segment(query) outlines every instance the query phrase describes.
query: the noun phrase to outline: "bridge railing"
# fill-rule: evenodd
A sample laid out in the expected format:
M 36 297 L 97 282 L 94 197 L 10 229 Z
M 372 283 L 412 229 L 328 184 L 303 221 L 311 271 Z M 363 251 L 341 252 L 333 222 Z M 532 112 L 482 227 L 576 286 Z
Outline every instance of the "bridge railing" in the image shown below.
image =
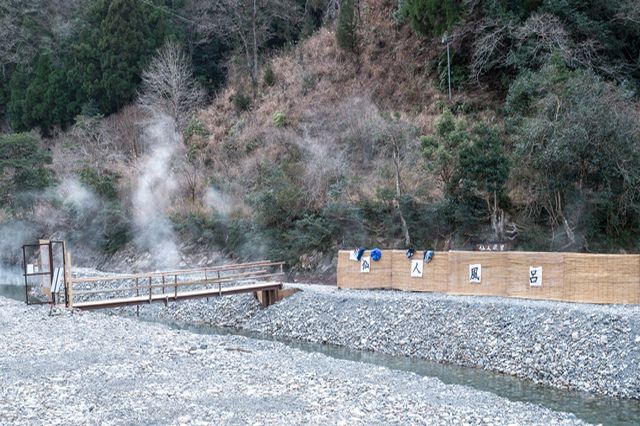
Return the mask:
M 120 275 L 85 277 L 73 277 L 68 280 L 69 306 L 73 306 L 74 302 L 81 302 L 105 300 L 112 300 L 116 298 L 138 298 L 142 301 L 147 298 L 150 302 L 159 298 L 173 298 L 177 299 L 182 289 L 217 289 L 221 296 L 224 288 L 243 282 L 251 282 L 268 280 L 284 275 L 284 262 L 259 261 L 250 263 L 234 264 L 188 269 Z

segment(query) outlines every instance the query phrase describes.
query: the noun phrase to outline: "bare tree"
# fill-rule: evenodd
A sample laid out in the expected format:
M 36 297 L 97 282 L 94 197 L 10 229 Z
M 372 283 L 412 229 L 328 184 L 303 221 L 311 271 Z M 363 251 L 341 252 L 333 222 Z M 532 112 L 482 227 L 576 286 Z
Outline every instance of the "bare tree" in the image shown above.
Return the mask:
M 531 15 L 525 22 L 519 23 L 512 20 L 500 20 L 489 18 L 467 22 L 456 29 L 452 38 L 458 46 L 467 42 L 472 45 L 471 77 L 477 81 L 483 76 L 498 68 L 537 68 L 545 64 L 554 55 L 558 55 L 569 66 L 592 68 L 611 76 L 617 76 L 622 71 L 620 67 L 600 59 L 599 53 L 602 47 L 593 39 L 585 40 L 578 44 L 572 40 L 558 17 L 546 13 Z
M 299 26 L 302 21 L 302 11 L 298 4 L 292 0 L 218 0 L 214 1 L 198 0 L 193 3 L 191 13 L 197 23 L 197 30 L 205 39 L 214 35 L 238 46 L 244 55 L 248 66 L 252 82 L 255 86 L 258 80 L 259 62 L 259 52 L 273 35 L 274 23 L 278 22 L 295 27 Z
M 107 127 L 109 130 L 109 134 L 115 149 L 128 154 L 127 158 L 134 160 L 140 157 L 143 153 L 143 147 L 142 138 L 146 116 L 145 112 L 138 105 L 132 104 L 126 106 L 116 113 L 105 118 Z
M 400 220 L 406 248 L 411 246 L 411 238 L 406 220 L 402 211 L 401 202 L 404 189 L 401 176 L 406 160 L 410 157 L 411 145 L 416 143 L 416 138 L 414 133 L 410 127 L 399 119 L 395 117 L 385 117 L 379 136 L 383 153 L 388 158 L 390 158 L 393 164 L 395 181 L 395 198 L 393 201 L 394 207 L 397 211 Z
M 42 1 L 40 0 L 28 0 L 24 1 L 16 0 L 7 0 L 0 5 L 0 65 L 3 77 L 5 76 L 7 66 L 28 63 L 33 57 L 36 51 L 36 47 L 31 39 L 31 32 L 22 24 L 25 20 L 29 20 L 38 15 L 38 11 Z
M 326 0 L 326 5 L 324 17 L 325 21 L 332 21 L 336 18 L 337 18 L 341 2 L 340 0 Z
M 142 77 L 142 90 L 138 102 L 141 107 L 153 114 L 166 114 L 174 120 L 178 129 L 184 129 L 194 109 L 200 105 L 204 99 L 204 91 L 198 82 L 194 79 L 191 61 L 179 44 L 169 41 L 156 55 Z
M 636 0 L 625 0 L 621 5 L 621 12 L 617 13 L 614 19 L 623 21 L 627 21 L 633 24 L 640 24 L 640 3 Z
M 15 66 L 29 63 L 40 49 L 54 49 L 60 40 L 68 36 L 71 31 L 71 18 L 86 0 L 1 0 L 0 5 L 0 72 L 3 78 Z

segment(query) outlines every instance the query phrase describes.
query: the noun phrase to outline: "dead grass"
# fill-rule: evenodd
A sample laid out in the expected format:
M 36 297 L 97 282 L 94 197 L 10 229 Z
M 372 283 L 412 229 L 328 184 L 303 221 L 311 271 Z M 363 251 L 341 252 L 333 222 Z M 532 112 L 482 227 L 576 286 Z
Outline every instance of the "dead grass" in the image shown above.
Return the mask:
M 369 0 L 363 4 L 359 54 L 355 57 L 337 48 L 333 28 L 323 28 L 288 52 L 276 55 L 268 61 L 276 76 L 275 85 L 258 88 L 249 111 L 238 113 L 233 104 L 234 96 L 241 91 L 250 93 L 247 79 L 235 74 L 230 77 L 230 84 L 217 97 L 214 103 L 200 113 L 200 118 L 209 131 L 208 155 L 211 160 L 211 174 L 228 183 L 235 195 L 240 197 L 251 191 L 259 177 L 260 165 L 292 163 L 291 168 L 303 166 L 298 183 L 319 206 L 325 203 L 330 185 L 338 178 L 348 183 L 343 196 L 350 202 L 375 197 L 376 188 L 393 186 L 389 162 L 368 148 L 375 138 L 374 134 L 382 113 L 391 112 L 399 114 L 402 121 L 415 128 L 417 134 L 430 134 L 447 98 L 436 86 L 428 64 L 441 53 L 442 44 L 416 36 L 408 25 L 397 28 L 392 17 L 395 1 Z M 403 184 L 416 193 L 432 198 L 438 189 L 428 183 L 417 144 L 413 148 L 413 161 L 405 165 L 402 174 Z M 479 88 L 455 95 L 453 102 L 474 104 L 476 111 L 489 110 L 497 103 L 495 96 Z M 276 127 L 272 119 L 275 112 L 284 112 L 288 125 L 283 128 Z M 292 152 L 297 150 L 304 160 L 298 161 Z

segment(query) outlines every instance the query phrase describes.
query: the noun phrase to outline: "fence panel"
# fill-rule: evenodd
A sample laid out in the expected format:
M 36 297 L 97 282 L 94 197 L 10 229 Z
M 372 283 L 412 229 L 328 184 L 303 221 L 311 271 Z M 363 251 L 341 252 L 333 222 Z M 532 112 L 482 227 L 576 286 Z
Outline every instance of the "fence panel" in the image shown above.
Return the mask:
M 392 258 L 390 250 L 384 250 L 380 261 L 371 261 L 371 267 L 370 272 L 366 273 L 360 272 L 360 261 L 354 261 L 349 259 L 350 251 L 340 251 L 338 257 L 337 277 L 338 287 L 366 289 L 390 289 L 392 286 Z M 371 251 L 365 251 L 363 257 L 371 257 Z
M 571 253 L 566 253 L 565 260 L 564 300 L 581 302 L 602 303 L 640 303 L 640 255 L 591 255 Z
M 618 255 L 532 252 L 476 252 L 462 251 L 436 252 L 431 262 L 423 264 L 422 277 L 412 277 L 412 261 L 407 259 L 403 250 L 384 250 L 379 262 L 372 261 L 370 273 L 360 273 L 360 262 L 349 260 L 349 251 L 340 251 L 338 256 L 337 283 L 340 288 L 394 289 L 412 291 L 431 291 L 465 295 L 481 295 L 592 303 L 640 304 L 640 255 Z M 424 252 L 416 250 L 413 260 L 423 259 Z M 479 282 L 471 282 L 472 268 L 476 268 L 473 272 Z M 368 250 L 363 256 L 371 256 Z
M 432 291 L 441 292 L 445 292 L 448 290 L 449 272 L 448 252 L 440 252 L 436 253 L 430 262 L 422 264 L 422 277 L 411 277 L 412 267 L 412 261 L 406 257 L 405 251 L 399 250 L 391 250 L 392 260 L 392 284 L 391 288 L 401 290 L 428 292 Z M 422 260 L 424 257 L 424 251 L 416 251 L 411 260 Z
M 508 270 L 508 275 L 506 293 L 507 296 L 547 300 L 563 300 L 564 294 L 564 278 L 565 272 L 564 253 L 522 252 L 506 252 L 504 255 Z M 541 275 L 532 277 L 536 280 L 531 283 L 531 268 L 541 268 Z

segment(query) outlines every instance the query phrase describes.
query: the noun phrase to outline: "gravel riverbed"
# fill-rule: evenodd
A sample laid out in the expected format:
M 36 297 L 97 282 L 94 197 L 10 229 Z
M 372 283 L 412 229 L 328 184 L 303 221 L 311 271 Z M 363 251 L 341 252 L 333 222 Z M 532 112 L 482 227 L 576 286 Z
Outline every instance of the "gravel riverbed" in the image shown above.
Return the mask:
M 446 385 L 438 380 L 361 363 L 335 359 L 294 349 L 277 342 L 268 342 L 237 336 L 200 335 L 119 316 L 61 310 L 50 317 L 48 308 L 32 306 L 0 297 L 0 370 L 3 376 L 0 391 L 0 424 L 29 424 L 284 424 L 488 424 L 536 424 L 540 425 L 583 424 L 572 415 L 555 412 L 530 404 L 512 402 L 489 393 L 455 385 Z M 244 297 L 228 299 L 228 303 L 250 305 Z M 181 310 L 194 304 L 179 304 Z
M 640 399 L 640 306 L 592 305 L 486 297 L 469 297 L 390 291 L 340 290 L 334 287 L 311 285 L 290 285 L 303 290 L 265 310 L 249 295 L 175 303 L 166 307 L 157 305 L 141 307 L 141 315 L 173 321 L 229 327 L 277 337 L 332 344 L 350 348 L 482 368 L 523 378 L 554 387 L 573 389 L 611 396 Z

